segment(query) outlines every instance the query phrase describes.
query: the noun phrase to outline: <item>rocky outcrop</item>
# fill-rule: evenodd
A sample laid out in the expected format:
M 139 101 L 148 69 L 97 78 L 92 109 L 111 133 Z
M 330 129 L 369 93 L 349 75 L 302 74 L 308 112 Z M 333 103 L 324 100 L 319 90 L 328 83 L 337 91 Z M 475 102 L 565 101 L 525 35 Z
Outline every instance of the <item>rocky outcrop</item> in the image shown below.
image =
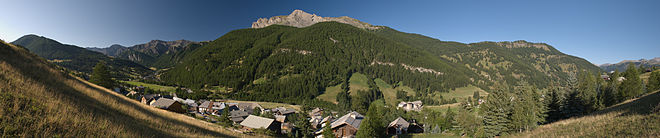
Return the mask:
M 252 28 L 261 28 L 276 24 L 281 25 L 291 26 L 300 28 L 310 26 L 316 23 L 323 22 L 334 21 L 351 25 L 359 28 L 368 29 L 372 30 L 381 28 L 382 27 L 372 25 L 346 16 L 338 17 L 323 17 L 312 14 L 307 13 L 301 10 L 294 10 L 291 14 L 282 16 L 277 16 L 269 18 L 261 18 L 252 24 Z

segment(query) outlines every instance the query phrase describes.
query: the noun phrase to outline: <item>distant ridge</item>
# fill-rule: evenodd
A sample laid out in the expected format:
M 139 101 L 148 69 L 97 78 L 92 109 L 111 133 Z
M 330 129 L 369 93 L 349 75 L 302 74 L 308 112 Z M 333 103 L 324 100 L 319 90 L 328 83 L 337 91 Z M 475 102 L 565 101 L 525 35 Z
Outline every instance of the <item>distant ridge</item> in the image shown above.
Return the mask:
M 624 60 L 618 63 L 611 64 L 609 63 L 599 65 L 599 67 L 603 70 L 608 72 L 613 71 L 618 69 L 620 71 L 624 71 L 629 63 L 632 63 L 639 67 L 640 66 L 649 67 L 656 66 L 660 66 L 660 57 L 656 57 L 652 59 L 648 59 L 630 60 Z
M 113 58 L 97 52 L 73 45 L 64 44 L 46 37 L 34 35 L 26 35 L 11 43 L 13 44 L 22 46 L 26 48 L 31 52 L 36 54 L 56 64 L 68 69 L 85 73 L 91 73 L 94 66 L 100 61 L 104 62 L 114 71 L 118 72 L 121 78 L 128 77 L 132 75 L 125 75 L 128 74 L 133 74 L 132 76 L 139 76 L 146 75 L 152 71 L 141 65 L 128 60 Z M 120 46 L 115 46 L 112 48 L 123 48 Z
M 334 21 L 347 24 L 354 26 L 358 28 L 369 29 L 373 30 L 376 29 L 380 29 L 381 27 L 372 25 L 364 22 L 362 22 L 356 19 L 345 16 L 339 17 L 323 17 L 313 14 L 308 13 L 301 10 L 294 10 L 291 14 L 287 15 L 270 17 L 271 18 L 261 18 L 256 21 L 252 23 L 252 28 L 263 28 L 275 24 L 280 25 L 291 26 L 300 28 L 307 27 L 320 22 L 325 22 Z
M 163 41 L 164 40 L 152 40 L 148 42 L 143 44 L 139 44 L 129 47 L 122 46 L 116 44 L 109 47 L 103 48 L 86 48 L 89 50 L 100 52 L 106 55 L 135 62 L 144 66 L 151 67 L 162 68 L 169 67 L 176 63 L 181 57 L 184 51 L 191 51 L 200 46 L 200 42 L 196 42 L 187 40 Z

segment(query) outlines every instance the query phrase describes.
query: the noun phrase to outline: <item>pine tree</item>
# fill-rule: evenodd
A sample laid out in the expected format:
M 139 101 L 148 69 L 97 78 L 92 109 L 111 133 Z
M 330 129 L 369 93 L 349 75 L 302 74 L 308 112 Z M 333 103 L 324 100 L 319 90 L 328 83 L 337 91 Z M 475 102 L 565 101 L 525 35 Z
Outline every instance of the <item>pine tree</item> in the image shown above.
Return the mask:
M 91 82 L 106 88 L 110 88 L 114 87 L 116 83 L 115 82 L 112 78 L 110 73 L 107 68 L 104 62 L 102 61 L 101 61 L 96 64 L 96 65 L 93 69 L 93 70 L 92 74 L 90 78 L 90 82 Z
M 580 99 L 580 94 L 577 87 L 578 86 L 578 82 L 576 77 L 574 73 L 570 73 L 572 74 L 569 74 L 566 97 L 562 105 L 562 113 L 564 114 L 564 118 L 568 118 L 582 115 L 584 111 L 584 100 L 583 102 L 581 97 Z
M 639 77 L 639 73 L 634 64 L 630 63 L 628 66 L 627 70 L 621 75 L 625 78 L 621 83 L 619 87 L 619 95 L 618 93 L 619 98 L 623 98 L 618 101 L 625 101 L 625 100 L 633 98 L 642 94 L 643 89 L 642 88 L 642 83 L 640 78 Z
M 607 107 L 608 107 L 617 103 L 620 98 L 618 98 L 619 90 L 618 91 L 619 83 L 616 79 L 619 77 L 619 71 L 617 70 L 615 70 L 615 72 L 611 74 L 610 79 L 611 77 L 611 79 L 607 81 L 607 86 L 605 90 L 605 92 L 603 96 L 605 100 L 604 99 L 603 104 Z
M 476 105 L 474 106 L 478 105 L 480 97 L 479 92 L 480 91 L 476 91 L 473 93 L 473 97 L 472 98 L 474 101 L 473 105 Z
M 475 137 L 477 130 L 482 129 L 482 122 L 481 118 L 477 117 L 474 112 L 459 108 L 458 113 L 456 117 L 456 121 L 460 127 L 460 128 L 463 132 L 465 134 L 470 137 Z
M 342 110 L 346 110 L 350 109 L 351 105 L 351 98 L 348 92 L 349 91 L 340 91 L 336 98 L 338 105 L 338 107 Z
M 589 72 L 581 72 L 580 75 L 577 91 L 579 94 L 578 98 L 583 102 L 584 106 L 584 112 L 588 113 L 594 111 L 598 108 L 597 94 L 596 89 L 596 80 L 595 80 L 593 75 Z
M 227 126 L 231 125 L 232 122 L 231 121 L 229 118 L 229 110 L 230 109 L 226 108 L 222 110 L 222 113 L 219 118 L 218 123 L 219 123 L 224 126 Z
M 561 111 L 562 99 L 562 95 L 559 88 L 553 83 L 551 83 L 550 88 L 549 86 L 548 91 L 547 98 L 543 98 L 546 103 L 547 107 L 548 110 L 546 119 L 547 123 L 553 122 L 563 118 Z
M 545 106 L 543 104 L 540 100 L 540 96 L 536 91 L 535 87 L 529 85 L 523 81 L 520 85 L 515 88 L 514 93 L 515 96 L 512 102 L 513 108 L 512 107 L 511 123 L 511 128 L 520 132 L 533 129 L 540 123 L 543 122 L 546 116 L 545 112 L 546 112 Z
M 442 124 L 442 130 L 447 130 L 451 129 L 454 125 L 454 120 L 456 119 L 454 119 L 456 115 L 455 114 L 451 109 L 451 107 L 448 107 L 445 113 L 444 120 L 444 124 Z
M 382 119 L 383 113 L 380 111 L 382 110 L 380 106 L 384 106 L 384 103 L 381 104 L 378 103 L 374 104 L 370 104 L 369 109 L 365 118 L 361 124 L 356 137 L 359 138 L 370 138 L 375 137 L 377 138 L 384 137 L 385 129 L 384 123 L 382 121 L 383 117 Z
M 651 92 L 660 89 L 660 72 L 656 71 L 655 71 L 651 73 L 649 78 L 647 82 L 647 88 L 649 92 Z
M 323 130 L 322 134 L 324 138 L 334 138 L 335 136 L 331 128 L 331 124 L 330 122 L 332 121 L 327 121 L 324 127 L 323 126 Z
M 261 116 L 261 108 L 257 107 L 253 109 L 253 111 L 252 115 L 259 116 Z
M 496 85 L 496 88 L 494 92 L 488 95 L 487 99 L 482 108 L 484 112 L 484 131 L 486 137 L 492 137 L 499 136 L 505 134 L 509 131 L 510 121 L 509 117 L 510 113 L 510 104 L 511 98 L 508 94 L 508 89 L 500 85 Z

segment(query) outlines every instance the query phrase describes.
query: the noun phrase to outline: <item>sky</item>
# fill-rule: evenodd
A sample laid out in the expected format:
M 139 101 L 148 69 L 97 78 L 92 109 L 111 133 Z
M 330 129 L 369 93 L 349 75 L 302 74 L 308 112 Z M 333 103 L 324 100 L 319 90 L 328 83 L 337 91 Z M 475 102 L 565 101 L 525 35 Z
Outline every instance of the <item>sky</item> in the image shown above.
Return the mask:
M 197 41 L 214 40 L 232 30 L 248 28 L 259 18 L 290 14 L 293 10 L 298 9 L 324 17 L 348 16 L 375 25 L 384 25 L 403 32 L 416 33 L 442 40 L 469 43 L 484 41 L 508 41 L 523 40 L 550 44 L 562 52 L 586 59 L 594 64 L 613 63 L 625 60 L 660 57 L 660 8 L 660 1 L 656 0 L 643 1 L 631 0 L 557 0 L 547 1 L 525 0 L 516 1 L 502 0 L 421 0 L 402 1 L 370 0 L 358 1 L 354 0 L 304 1 L 242 0 L 238 1 L 192 0 L 29 0 L 1 0 L 3 12 L 0 12 L 0 40 L 13 41 L 24 35 L 34 34 L 54 39 L 62 43 L 86 47 L 107 47 L 113 44 L 128 46 L 145 43 L 151 40 L 178 40 L 183 39 Z

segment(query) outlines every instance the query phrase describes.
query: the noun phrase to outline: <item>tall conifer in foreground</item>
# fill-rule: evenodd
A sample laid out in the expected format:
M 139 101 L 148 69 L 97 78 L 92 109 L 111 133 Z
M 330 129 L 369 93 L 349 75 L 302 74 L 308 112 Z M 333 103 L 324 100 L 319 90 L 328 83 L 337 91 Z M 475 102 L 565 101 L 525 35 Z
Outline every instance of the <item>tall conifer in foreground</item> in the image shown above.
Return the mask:
M 114 82 L 116 81 L 112 80 L 111 75 L 106 66 L 104 62 L 101 61 L 96 64 L 97 65 L 93 68 L 93 72 L 91 76 L 89 81 L 96 84 L 106 88 L 110 88 L 114 87 L 116 83 Z

